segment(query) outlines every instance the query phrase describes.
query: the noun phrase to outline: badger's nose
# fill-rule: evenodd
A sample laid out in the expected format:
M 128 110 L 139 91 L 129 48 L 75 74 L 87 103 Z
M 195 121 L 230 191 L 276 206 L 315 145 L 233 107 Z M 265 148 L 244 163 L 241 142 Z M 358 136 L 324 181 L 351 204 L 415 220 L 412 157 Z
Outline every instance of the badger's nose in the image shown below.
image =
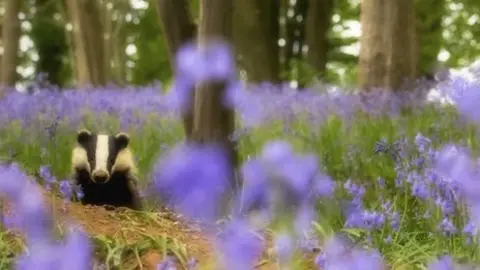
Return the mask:
M 106 183 L 108 181 L 109 177 L 109 173 L 103 170 L 97 170 L 92 173 L 92 178 L 93 182 L 98 183 Z

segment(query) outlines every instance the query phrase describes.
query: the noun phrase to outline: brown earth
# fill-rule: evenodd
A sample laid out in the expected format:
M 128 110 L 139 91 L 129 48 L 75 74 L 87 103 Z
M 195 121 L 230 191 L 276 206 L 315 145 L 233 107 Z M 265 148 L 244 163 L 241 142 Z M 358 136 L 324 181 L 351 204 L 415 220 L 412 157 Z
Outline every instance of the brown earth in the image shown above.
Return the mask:
M 187 255 L 182 257 L 195 258 L 198 262 L 198 269 L 215 269 L 215 252 L 211 242 L 195 224 L 187 223 L 178 215 L 164 208 L 159 212 L 135 212 L 127 209 L 107 210 L 102 207 L 83 206 L 77 203 L 70 202 L 66 204 L 59 197 L 44 191 L 47 203 L 52 209 L 60 231 L 66 228 L 66 224 L 76 224 L 81 225 L 94 241 L 100 241 L 105 248 L 95 253 L 98 260 L 104 262 L 109 245 L 112 247 L 122 245 L 124 249 L 130 251 L 122 253 L 120 266 L 109 269 L 136 269 L 155 270 L 157 265 L 163 258 L 164 253 L 157 243 L 166 237 L 178 241 L 170 241 L 173 250 L 182 250 L 176 247 L 176 243 L 185 248 Z M 269 270 L 277 269 L 271 250 L 271 237 L 266 233 L 267 248 L 258 262 L 256 269 Z M 314 269 L 312 257 L 307 254 L 307 258 L 298 269 Z M 7 206 L 7 210 L 10 214 L 14 212 L 12 208 Z M 184 269 L 185 261 L 183 264 L 179 263 L 179 269 Z

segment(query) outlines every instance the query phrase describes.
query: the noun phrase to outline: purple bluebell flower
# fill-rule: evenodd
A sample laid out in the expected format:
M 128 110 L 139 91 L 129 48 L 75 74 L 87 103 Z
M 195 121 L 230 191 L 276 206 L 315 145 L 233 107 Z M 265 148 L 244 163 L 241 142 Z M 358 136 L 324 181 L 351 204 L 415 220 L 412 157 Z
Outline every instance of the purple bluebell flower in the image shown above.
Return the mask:
M 252 231 L 250 227 L 244 221 L 239 220 L 235 221 L 232 221 L 218 237 L 217 240 L 217 250 L 220 254 L 221 259 L 223 266 L 227 269 L 237 270 L 252 269 L 254 264 L 261 254 L 264 247 L 264 239 Z
M 438 226 L 438 229 L 443 233 L 446 235 L 451 235 L 456 233 L 457 231 L 457 229 L 450 218 L 444 218 Z
M 222 149 L 215 146 L 205 146 L 204 145 L 180 145 L 170 150 L 156 165 L 153 175 L 156 189 L 161 199 L 165 201 L 168 205 L 179 210 L 179 212 L 191 218 L 198 219 L 205 221 L 214 221 L 219 215 L 221 210 L 219 206 L 225 195 L 231 188 L 229 185 L 231 168 L 227 161 L 225 153 Z
M 349 241 L 338 236 L 334 236 L 326 242 L 321 256 L 317 257 L 316 261 L 321 269 L 329 270 L 338 269 L 354 270 L 361 269 L 382 270 L 386 268 L 383 258 L 377 250 L 366 250 L 360 249 L 351 244 Z
M 194 258 L 190 258 L 187 263 L 187 270 L 196 270 L 197 268 L 198 262 L 199 261 Z
M 67 236 L 66 243 L 62 248 L 63 254 L 61 261 L 62 261 L 62 265 L 61 269 L 84 270 L 92 268 L 92 261 L 91 255 L 93 251 L 90 241 L 86 233 L 79 229 L 75 229 L 71 228 Z
M 453 259 L 449 256 L 443 256 L 427 265 L 428 269 L 429 270 L 450 270 L 455 269 L 455 267 Z
M 230 78 L 235 70 L 234 67 L 234 60 L 232 56 L 230 47 L 226 43 L 220 42 L 213 42 L 203 47 L 200 47 L 193 43 L 185 45 L 180 49 L 176 56 L 176 75 L 191 81 L 194 82 L 198 82 L 208 80 L 225 80 Z
M 13 225 L 17 226 L 25 232 L 28 248 L 28 253 L 22 254 L 17 260 L 16 265 L 16 269 L 66 269 L 66 267 L 81 270 L 91 269 L 91 252 L 88 239 L 85 235 L 77 232 L 70 233 L 67 237 L 65 246 L 53 242 L 53 227 L 54 223 L 52 218 L 44 207 L 42 194 L 37 186 L 21 171 L 17 165 L 0 165 L 0 178 L 4 179 L 0 183 L 0 194 L 7 197 L 14 205 L 16 211 L 15 221 Z
M 52 186 L 53 185 L 57 183 L 56 177 L 51 173 L 50 166 L 46 165 L 42 165 L 44 166 L 40 166 L 40 170 L 39 174 L 43 181 L 45 181 L 45 188 L 48 190 L 50 190 Z
M 296 247 L 291 235 L 286 233 L 279 233 L 279 234 L 275 236 L 274 243 L 274 248 L 277 255 L 277 257 L 279 261 L 282 265 L 290 262 Z
M 318 173 L 315 178 L 314 181 L 313 186 L 314 184 L 314 188 L 313 190 L 315 195 L 321 197 L 333 197 L 336 187 L 336 182 L 333 181 L 329 176 Z
M 168 256 L 162 262 L 157 265 L 157 270 L 175 270 L 177 269 L 175 265 L 175 263 L 172 257 Z
M 414 141 L 417 148 L 420 153 L 422 153 L 426 152 L 428 148 L 431 144 L 431 140 L 424 136 L 420 133 L 417 133 L 417 134 Z
M 254 210 L 260 210 L 269 208 L 268 179 L 268 174 L 263 167 L 259 160 L 255 159 L 250 159 L 243 164 L 241 168 L 241 176 L 243 180 L 243 191 L 238 198 L 237 203 L 235 210 L 237 214 L 247 213 Z
M 63 197 L 68 200 L 69 199 L 72 197 L 73 193 L 73 189 L 70 183 L 66 180 L 62 180 L 59 184 L 59 189 Z

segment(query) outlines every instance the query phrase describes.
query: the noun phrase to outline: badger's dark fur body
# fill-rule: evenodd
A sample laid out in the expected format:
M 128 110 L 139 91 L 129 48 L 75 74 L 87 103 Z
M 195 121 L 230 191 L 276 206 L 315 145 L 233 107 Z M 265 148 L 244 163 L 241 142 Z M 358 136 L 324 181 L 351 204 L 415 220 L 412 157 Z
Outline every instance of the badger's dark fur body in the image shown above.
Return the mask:
M 131 151 L 128 146 L 129 142 L 128 134 L 120 133 L 114 136 L 103 134 L 94 134 L 87 130 L 80 130 L 77 135 L 77 146 L 73 149 L 72 158 L 73 180 L 82 188 L 83 196 L 80 200 L 84 205 L 86 204 L 103 206 L 126 207 L 137 210 L 142 210 L 142 205 L 141 200 L 137 189 L 136 168 Z

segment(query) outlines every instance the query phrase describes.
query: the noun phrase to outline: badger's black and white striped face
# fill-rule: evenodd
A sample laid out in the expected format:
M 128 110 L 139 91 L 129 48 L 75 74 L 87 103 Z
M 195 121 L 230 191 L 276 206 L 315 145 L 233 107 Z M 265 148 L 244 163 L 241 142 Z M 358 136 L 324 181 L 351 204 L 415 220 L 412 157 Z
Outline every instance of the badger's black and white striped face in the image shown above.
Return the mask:
M 118 133 L 117 135 L 113 136 L 106 134 L 94 134 L 87 130 L 80 130 L 77 135 L 77 141 L 78 145 L 74 148 L 72 156 L 72 165 L 74 170 L 79 171 L 84 171 L 88 172 L 92 181 L 96 183 L 105 183 L 109 181 L 112 174 L 118 171 L 127 171 L 134 168 L 132 156 L 128 148 L 129 140 L 129 136 L 124 133 Z

